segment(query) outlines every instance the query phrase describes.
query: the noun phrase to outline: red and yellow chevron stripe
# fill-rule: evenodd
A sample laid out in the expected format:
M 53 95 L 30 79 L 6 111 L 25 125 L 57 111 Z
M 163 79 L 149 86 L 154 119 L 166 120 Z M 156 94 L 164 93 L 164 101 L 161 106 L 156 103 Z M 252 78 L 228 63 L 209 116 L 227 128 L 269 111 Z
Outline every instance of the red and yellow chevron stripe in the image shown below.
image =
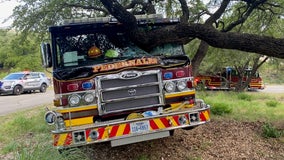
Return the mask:
M 131 124 L 130 122 L 128 123 L 122 123 L 109 126 L 105 126 L 96 128 L 90 128 L 83 130 L 84 134 L 87 137 L 84 137 L 86 143 L 90 142 L 94 142 L 90 135 L 92 131 L 96 131 L 98 134 L 97 138 L 95 141 L 97 142 L 102 141 L 106 141 L 110 140 L 114 138 L 118 138 L 124 136 L 131 135 Z M 189 114 L 190 113 L 184 113 L 182 114 L 172 115 L 144 120 L 142 121 L 148 121 L 150 126 L 149 132 L 167 129 L 169 130 L 179 128 L 185 127 L 190 125 Z M 64 147 L 65 146 L 69 146 L 74 144 L 74 139 L 71 131 L 67 133 L 63 133 L 55 134 L 53 136 L 54 141 L 53 145 L 56 146 L 60 146 Z M 209 110 L 199 111 L 199 122 L 204 122 L 209 121 L 210 118 L 210 114 Z M 186 117 L 186 123 L 182 124 L 180 124 L 179 119 L 181 116 Z

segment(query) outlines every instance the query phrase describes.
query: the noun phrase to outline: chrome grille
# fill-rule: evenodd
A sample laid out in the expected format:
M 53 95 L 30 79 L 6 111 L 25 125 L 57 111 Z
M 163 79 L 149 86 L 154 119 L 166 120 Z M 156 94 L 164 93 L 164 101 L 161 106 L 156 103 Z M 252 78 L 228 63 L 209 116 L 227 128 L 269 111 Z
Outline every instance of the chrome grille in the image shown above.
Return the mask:
M 161 72 L 158 70 L 153 70 L 149 71 L 127 71 L 116 74 L 98 76 L 96 79 L 98 95 L 99 99 L 98 98 L 99 114 L 101 115 L 118 112 L 138 109 L 145 108 L 155 107 L 156 106 L 160 106 L 164 104 L 164 98 L 162 92 L 162 85 Z

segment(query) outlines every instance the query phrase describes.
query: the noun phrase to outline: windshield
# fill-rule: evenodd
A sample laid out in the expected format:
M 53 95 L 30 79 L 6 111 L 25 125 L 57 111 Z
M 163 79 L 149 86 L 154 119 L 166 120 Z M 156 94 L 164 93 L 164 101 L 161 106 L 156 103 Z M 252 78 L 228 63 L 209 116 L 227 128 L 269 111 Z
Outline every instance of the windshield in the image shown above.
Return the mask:
M 166 44 L 155 48 L 151 51 L 147 52 L 141 49 L 137 46 L 129 41 L 123 33 L 111 32 L 109 33 L 103 32 L 101 33 L 82 34 L 72 35 L 63 35 L 56 37 L 56 45 L 57 57 L 56 55 L 57 63 L 57 67 L 64 68 L 94 65 L 98 64 L 105 63 L 116 60 L 121 60 L 141 57 L 158 56 L 169 56 L 182 55 L 184 54 L 182 45 L 174 44 Z
M 252 75 L 252 70 L 245 70 L 245 72 L 244 76 L 251 76 L 251 73 Z M 252 76 L 253 77 L 259 78 L 257 77 L 259 77 L 259 73 L 256 71 L 257 72 L 253 75 Z
M 4 76 L 4 80 L 19 80 L 19 79 L 23 78 L 24 74 L 18 73 L 17 74 L 13 73 L 15 74 L 10 74 L 5 77 Z

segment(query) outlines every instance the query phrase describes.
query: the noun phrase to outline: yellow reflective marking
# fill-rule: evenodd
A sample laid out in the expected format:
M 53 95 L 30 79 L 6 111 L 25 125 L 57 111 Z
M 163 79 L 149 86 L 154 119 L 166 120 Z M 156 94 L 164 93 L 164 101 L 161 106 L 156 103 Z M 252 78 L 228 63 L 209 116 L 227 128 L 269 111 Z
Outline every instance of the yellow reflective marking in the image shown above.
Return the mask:
M 154 119 L 155 124 L 157 125 L 159 129 L 165 128 L 165 127 L 161 120 L 157 118 L 158 119 Z
M 207 121 L 209 118 L 209 112 L 208 111 L 204 111 L 203 114 Z
M 172 124 L 172 126 L 178 126 L 178 124 L 174 119 L 172 116 L 167 118 L 169 119 L 168 120 L 170 119 Z
M 173 103 L 171 104 L 170 104 L 172 109 L 179 107 L 182 103 Z M 186 104 L 181 108 L 191 108 L 193 105 L 194 104 Z
M 64 121 L 66 126 L 67 127 L 71 126 L 75 126 L 87 124 L 92 124 L 93 122 L 93 116 L 89 116 L 91 117 L 87 117 L 72 119 L 70 120 L 68 119 Z
M 104 139 L 108 138 L 108 130 L 106 130 L 103 132 L 102 139 Z
M 255 83 L 250 83 L 250 86 L 261 86 L 263 84 Z
M 92 106 L 82 107 L 77 108 L 79 107 L 75 108 L 66 108 L 57 110 L 58 112 L 63 113 L 74 112 L 87 110 L 96 109 L 98 108 L 97 105 Z
M 112 129 L 112 126 L 107 126 L 109 127 L 106 127 L 104 132 L 102 136 L 102 139 L 106 139 L 109 138 L 109 134 Z
M 63 134 L 60 134 L 58 141 L 57 146 L 63 146 L 67 137 L 67 133 Z
M 88 136 L 86 141 L 89 142 L 93 141 L 92 140 L 90 136 Z
M 195 90 L 191 90 L 191 91 L 182 92 L 176 93 L 169 93 L 165 94 L 165 97 L 168 98 L 172 98 L 180 96 L 186 96 L 195 94 Z
M 119 125 L 119 127 L 117 131 L 116 136 L 120 136 L 123 135 L 124 129 L 125 131 L 126 124 L 123 124 Z

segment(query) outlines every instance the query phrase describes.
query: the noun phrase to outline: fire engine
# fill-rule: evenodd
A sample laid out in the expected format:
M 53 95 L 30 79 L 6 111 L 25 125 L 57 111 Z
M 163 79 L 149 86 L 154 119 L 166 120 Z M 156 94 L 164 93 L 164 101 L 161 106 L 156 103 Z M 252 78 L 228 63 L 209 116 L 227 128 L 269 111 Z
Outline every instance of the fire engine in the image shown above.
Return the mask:
M 47 124 L 54 125 L 55 129 L 51 131 L 54 147 L 61 149 L 103 142 L 109 142 L 112 147 L 171 136 L 174 130 L 181 128 L 188 129 L 210 122 L 210 106 L 201 99 L 196 99 L 190 60 L 186 55 L 181 44 L 163 44 L 147 52 L 132 43 L 123 24 L 119 22 L 113 17 L 105 17 L 103 18 L 71 20 L 62 25 L 49 27 L 51 38 L 51 43 L 45 42 L 41 44 L 41 48 L 43 64 L 46 68 L 52 67 L 54 92 L 55 96 L 53 106 L 48 108 L 44 118 Z M 138 26 L 146 31 L 179 23 L 179 19 L 171 18 L 164 18 L 158 15 L 146 15 L 144 16 L 136 16 Z
M 252 69 L 248 67 L 248 68 L 245 69 L 244 77 L 240 77 L 238 73 L 235 68 L 230 67 L 226 67 L 221 70 L 223 71 L 213 75 L 201 75 L 195 76 L 195 80 L 196 89 L 199 90 L 205 89 L 214 90 L 234 90 L 236 86 L 240 79 L 241 79 L 242 83 L 244 83 L 247 79 L 250 74 L 251 76 Z M 264 89 L 264 84 L 258 72 L 256 72 L 254 76 L 253 74 L 252 77 L 247 87 L 248 90 L 253 90 Z

